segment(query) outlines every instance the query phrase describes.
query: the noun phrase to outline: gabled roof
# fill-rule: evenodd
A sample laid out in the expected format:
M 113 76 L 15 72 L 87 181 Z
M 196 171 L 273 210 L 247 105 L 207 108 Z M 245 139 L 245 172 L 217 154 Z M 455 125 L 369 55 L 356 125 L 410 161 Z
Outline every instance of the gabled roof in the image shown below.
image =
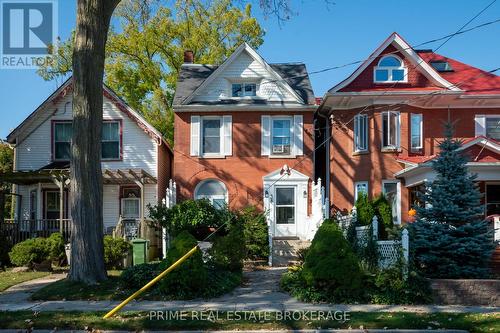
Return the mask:
M 413 67 L 420 72 L 434 85 L 438 88 L 451 91 L 461 91 L 461 89 L 454 86 L 454 84 L 445 79 L 437 72 L 423 59 L 420 56 L 400 35 L 394 32 L 353 72 L 350 76 L 329 90 L 328 93 L 335 93 L 346 87 L 350 84 L 366 69 L 391 45 L 412 64 Z M 396 86 L 393 90 L 399 90 Z
M 463 141 L 461 147 L 457 150 L 462 151 L 468 151 L 476 158 L 472 162 L 486 163 L 493 162 L 500 162 L 500 142 L 484 136 L 476 136 L 478 137 L 469 138 Z M 430 162 L 435 159 L 438 155 L 419 155 L 415 156 L 396 157 L 397 161 L 413 167 L 425 165 L 430 165 Z
M 170 146 L 168 144 L 164 139 L 160 132 L 157 130 L 142 117 L 138 112 L 133 109 L 109 87 L 103 84 L 103 94 L 106 98 L 110 99 L 119 110 L 124 113 L 151 137 L 159 142 L 163 143 L 171 150 Z M 7 136 L 7 141 L 10 143 L 15 143 L 15 138 L 30 124 L 41 116 L 49 105 L 58 103 L 63 98 L 72 92 L 73 86 L 72 77 L 70 77 L 38 107 L 19 125 Z
M 206 104 L 231 104 L 231 101 L 197 102 L 193 102 L 194 97 L 220 75 L 229 65 L 235 61 L 242 52 L 247 52 L 253 59 L 261 64 L 270 74 L 275 82 L 280 85 L 296 98 L 298 103 L 314 105 L 315 101 L 314 96 L 308 74 L 305 65 L 301 63 L 291 63 L 269 64 L 252 48 L 248 44 L 244 43 L 238 47 L 232 55 L 223 62 L 220 66 L 196 64 L 184 64 L 181 68 L 178 78 L 173 105 Z M 270 102 L 259 100 L 249 100 L 247 101 L 239 101 L 239 103 L 260 104 L 270 104 Z

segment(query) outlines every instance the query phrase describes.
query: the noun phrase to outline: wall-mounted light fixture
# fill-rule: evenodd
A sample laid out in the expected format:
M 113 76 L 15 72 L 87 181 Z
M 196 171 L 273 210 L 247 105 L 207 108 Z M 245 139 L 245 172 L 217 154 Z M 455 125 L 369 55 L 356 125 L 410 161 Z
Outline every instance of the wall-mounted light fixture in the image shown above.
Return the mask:
M 266 189 L 264 194 L 266 199 L 269 198 L 269 191 L 267 190 Z
M 303 197 L 306 198 L 307 198 L 307 192 L 305 189 L 303 192 Z

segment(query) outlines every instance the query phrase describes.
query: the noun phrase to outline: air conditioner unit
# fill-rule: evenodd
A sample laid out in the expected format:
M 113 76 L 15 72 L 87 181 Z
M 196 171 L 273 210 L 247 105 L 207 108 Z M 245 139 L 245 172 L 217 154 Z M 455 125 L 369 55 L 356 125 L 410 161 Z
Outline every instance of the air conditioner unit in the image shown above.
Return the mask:
M 285 146 L 283 145 L 273 145 L 272 152 L 275 153 L 284 153 L 285 151 Z

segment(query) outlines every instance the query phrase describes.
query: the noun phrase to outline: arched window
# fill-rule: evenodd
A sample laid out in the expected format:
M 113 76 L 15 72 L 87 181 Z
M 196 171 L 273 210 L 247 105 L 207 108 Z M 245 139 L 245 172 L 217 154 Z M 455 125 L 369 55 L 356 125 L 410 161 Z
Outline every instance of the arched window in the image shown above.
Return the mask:
M 225 184 L 218 180 L 211 179 L 202 181 L 198 184 L 195 190 L 195 199 L 207 199 L 211 202 L 213 206 L 218 208 L 222 207 L 227 204 L 228 200 L 227 190 Z
M 374 69 L 374 82 L 379 83 L 387 83 L 400 82 L 404 83 L 407 82 L 407 69 L 404 65 L 403 61 L 399 57 L 392 55 L 386 56 L 381 59 L 378 64 Z

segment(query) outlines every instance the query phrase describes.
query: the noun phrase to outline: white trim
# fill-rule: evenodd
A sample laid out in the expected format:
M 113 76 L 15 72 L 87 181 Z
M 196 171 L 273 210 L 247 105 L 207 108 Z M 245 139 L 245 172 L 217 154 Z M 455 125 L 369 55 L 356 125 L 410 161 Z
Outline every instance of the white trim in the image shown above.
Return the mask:
M 200 116 L 199 137 L 199 145 L 200 143 L 199 152 L 199 156 L 206 158 L 224 156 L 224 131 L 223 116 L 217 116 Z M 204 122 L 207 120 L 219 120 L 219 152 L 209 153 L 204 153 Z
M 295 97 L 298 102 L 305 105 L 305 101 L 298 95 L 296 91 L 291 88 L 289 84 L 284 81 L 282 77 L 270 66 L 265 61 L 255 50 L 246 43 L 243 43 L 232 53 L 230 57 L 225 60 L 215 71 L 211 73 L 207 79 L 200 85 L 188 96 L 183 100 L 182 104 L 189 104 L 194 98 L 197 95 L 220 75 L 243 51 L 246 51 L 254 60 L 258 62 L 273 76 L 277 83 L 286 89 L 291 95 Z
M 385 184 L 396 184 L 396 215 L 397 213 L 395 224 L 401 225 L 401 184 L 400 180 L 388 179 L 384 180 L 382 180 L 382 192 L 385 196 Z
M 317 110 L 318 106 L 316 105 L 309 105 L 291 104 L 285 102 L 285 103 L 253 105 L 245 104 L 217 105 L 173 105 L 174 112 L 178 113 L 185 112 L 214 112 L 229 111 L 233 112 L 250 111 L 254 111 L 269 112 L 271 109 L 273 112 L 308 111 L 313 112 Z
M 395 54 L 389 54 L 384 56 L 379 60 L 378 65 L 373 67 L 373 83 L 408 83 L 408 68 L 404 66 L 404 61 L 400 57 Z M 380 66 L 380 64 L 384 59 L 389 57 L 392 57 L 397 59 L 401 62 L 401 66 Z M 376 73 L 379 70 L 387 70 L 388 80 L 377 80 Z M 403 70 L 403 80 L 393 80 L 393 70 Z
M 193 194 L 193 199 L 197 200 L 200 199 L 204 199 L 202 198 L 208 199 L 213 205 L 213 199 L 224 199 L 227 205 L 229 202 L 229 195 L 226 184 L 222 181 L 220 179 L 212 178 L 207 178 L 209 179 L 204 179 L 198 183 L 195 187 Z M 212 196 L 200 195 L 196 194 L 201 186 L 209 181 L 213 181 L 217 182 L 222 185 L 223 188 L 225 193 L 224 195 L 218 195 Z
M 421 113 L 417 114 L 415 113 L 411 113 L 410 116 L 410 147 L 412 151 L 417 151 L 422 149 L 423 147 L 423 114 Z M 417 117 L 420 118 L 419 123 L 419 141 L 419 145 L 415 147 L 413 147 L 413 117 Z
M 358 114 L 354 117 L 353 138 L 353 152 L 357 153 L 362 152 L 367 152 L 369 145 L 369 119 L 367 114 Z M 365 136 L 364 139 L 365 142 L 358 145 L 358 137 L 360 137 L 360 131 L 364 131 Z M 364 124 L 363 128 L 361 128 L 362 122 L 360 122 L 360 118 L 364 120 Z M 360 147 L 364 145 L 364 148 L 358 149 Z
M 358 185 L 365 185 L 366 189 L 366 193 L 368 197 L 369 193 L 369 182 L 367 181 L 358 181 L 354 183 L 354 203 L 355 205 L 358 198 L 359 194 L 358 188 Z
M 450 90 L 457 91 L 462 91 L 454 85 L 441 76 L 413 50 L 411 46 L 402 39 L 397 33 L 393 33 L 370 55 L 356 71 L 343 81 L 328 90 L 327 95 L 335 93 L 343 88 L 347 86 L 357 78 L 373 61 L 377 57 L 390 45 L 392 44 L 410 61 L 418 68 L 419 68 L 426 77 L 437 85 Z
M 278 157 L 287 157 L 285 156 L 295 157 L 295 153 L 294 144 L 295 141 L 294 136 L 294 120 L 293 116 L 270 116 L 270 143 L 269 148 L 270 146 L 269 156 Z M 289 153 L 287 154 L 281 154 L 273 153 L 274 145 L 273 146 L 274 132 L 274 122 L 280 120 L 286 120 L 290 122 L 290 134 L 289 141 L 290 139 L 289 148 Z
M 381 148 L 382 150 L 391 149 L 399 149 L 401 145 L 401 115 L 399 111 L 384 111 L 380 113 L 381 117 Z M 391 134 L 390 129 L 390 115 L 392 114 L 396 114 L 397 116 L 396 120 L 397 122 L 396 127 L 396 131 L 395 144 L 393 145 L 390 144 L 386 146 L 384 144 L 384 135 L 387 133 L 384 133 L 384 114 L 387 114 L 387 118 L 389 123 L 387 127 L 389 131 L 387 134 L 388 134 L 388 138 L 389 138 Z

